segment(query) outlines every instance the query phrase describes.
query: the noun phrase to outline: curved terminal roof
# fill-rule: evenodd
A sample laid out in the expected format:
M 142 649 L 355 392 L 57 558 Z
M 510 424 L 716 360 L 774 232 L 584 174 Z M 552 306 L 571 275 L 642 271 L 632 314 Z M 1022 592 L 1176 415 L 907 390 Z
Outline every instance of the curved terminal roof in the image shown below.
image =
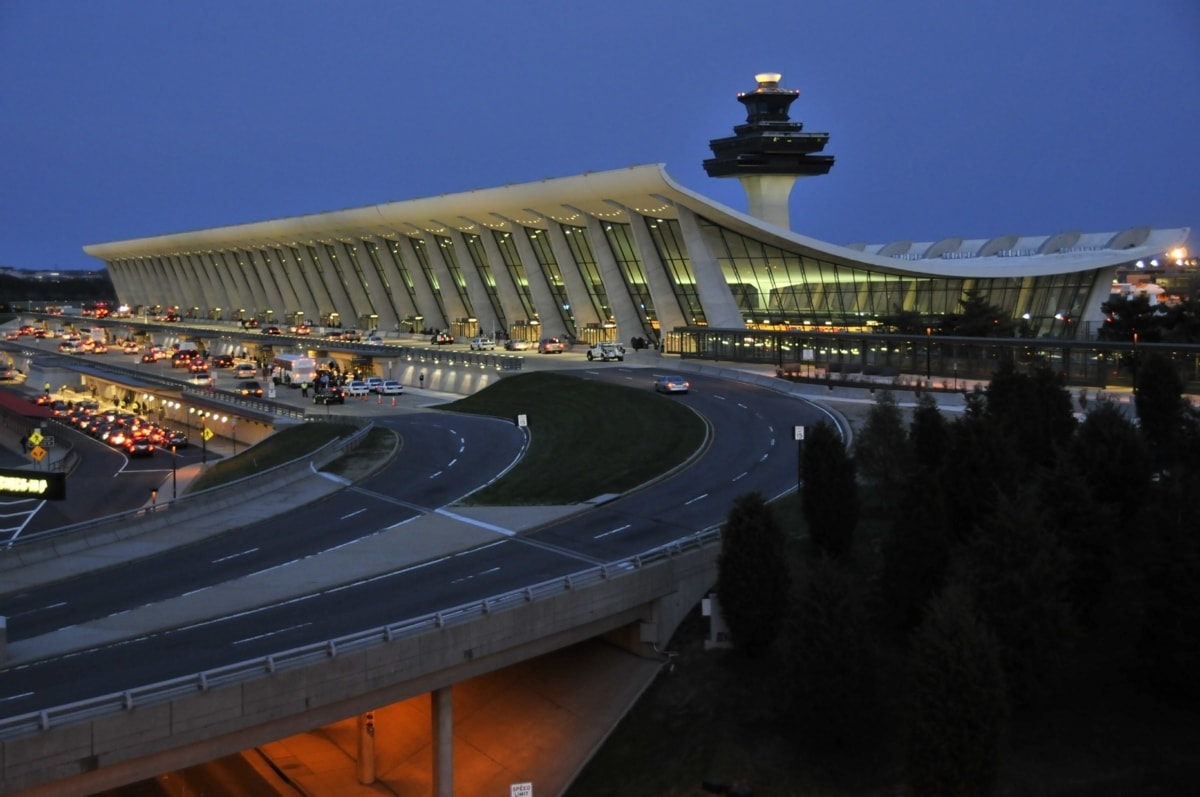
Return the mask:
M 1080 271 L 1119 265 L 1141 257 L 1153 257 L 1187 241 L 1188 228 L 1156 229 L 1141 227 L 1115 232 L 1026 236 L 1006 235 L 985 239 L 947 238 L 937 242 L 837 245 L 791 232 L 720 204 L 676 183 L 659 163 L 613 170 L 286 218 L 84 246 L 86 254 L 106 260 L 233 248 L 252 248 L 374 236 L 389 237 L 446 234 L 452 229 L 474 234 L 490 228 L 514 232 L 518 226 L 546 229 L 551 221 L 584 226 L 588 216 L 603 220 L 629 221 L 631 211 L 648 217 L 677 218 L 679 206 L 728 228 L 789 251 L 848 265 L 859 265 L 886 272 L 951 277 L 1015 277 Z

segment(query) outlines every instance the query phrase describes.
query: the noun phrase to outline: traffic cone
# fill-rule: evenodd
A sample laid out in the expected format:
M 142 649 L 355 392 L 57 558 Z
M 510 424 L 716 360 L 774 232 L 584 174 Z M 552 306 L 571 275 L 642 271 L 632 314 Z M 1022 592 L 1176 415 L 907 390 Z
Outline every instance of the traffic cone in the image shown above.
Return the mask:
M 395 396 L 393 396 L 391 400 L 391 404 L 392 408 L 397 406 L 397 401 Z
M 377 399 L 377 403 L 382 406 L 382 393 L 379 393 Z

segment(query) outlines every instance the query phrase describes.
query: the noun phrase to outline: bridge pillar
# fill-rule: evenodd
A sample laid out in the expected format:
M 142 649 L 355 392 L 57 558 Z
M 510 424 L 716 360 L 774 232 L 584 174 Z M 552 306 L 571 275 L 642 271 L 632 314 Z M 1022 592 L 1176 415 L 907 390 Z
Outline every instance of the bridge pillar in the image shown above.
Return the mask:
M 452 705 L 452 686 L 434 690 L 431 694 L 431 703 L 433 750 L 433 797 L 453 797 L 453 728 Z
M 358 715 L 358 742 L 357 775 L 359 783 L 365 785 L 371 785 L 376 781 L 375 728 L 375 716 L 373 711 Z

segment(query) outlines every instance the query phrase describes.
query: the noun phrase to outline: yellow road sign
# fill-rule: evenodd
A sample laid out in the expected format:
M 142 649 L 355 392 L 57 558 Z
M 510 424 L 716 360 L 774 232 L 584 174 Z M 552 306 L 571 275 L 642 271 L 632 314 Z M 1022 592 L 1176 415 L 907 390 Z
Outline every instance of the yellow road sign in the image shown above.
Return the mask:
M 44 438 L 39 430 L 35 429 L 28 436 L 28 440 L 31 445 L 36 446 L 40 444 Z
M 204 428 L 202 435 L 205 441 L 211 440 L 215 433 L 209 428 Z
M 35 446 L 31 449 L 30 454 L 39 464 L 47 454 L 46 450 L 40 446 Z

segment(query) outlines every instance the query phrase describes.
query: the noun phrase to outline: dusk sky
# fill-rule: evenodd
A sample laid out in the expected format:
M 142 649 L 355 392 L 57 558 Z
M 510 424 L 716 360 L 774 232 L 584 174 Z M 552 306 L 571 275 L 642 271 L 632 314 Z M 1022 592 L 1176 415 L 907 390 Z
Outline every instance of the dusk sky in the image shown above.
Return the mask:
M 90 244 L 293 216 L 654 163 L 689 188 L 744 213 L 747 202 L 738 181 L 707 178 L 702 167 L 710 141 L 746 120 L 736 93 L 753 89 L 757 72 L 780 72 L 783 86 L 801 90 L 790 114 L 809 131 L 830 133 L 827 151 L 838 159 L 829 175 L 796 183 L 790 216 L 794 231 L 837 244 L 1123 230 L 1131 226 L 1192 227 L 1193 250 L 1200 247 L 1200 7 L 1198 0 L 822 0 L 761 4 L 708 0 L 610 0 L 598 4 L 509 0 L 338 0 L 0 0 L 0 265 L 36 269 L 100 268 L 81 248 Z

